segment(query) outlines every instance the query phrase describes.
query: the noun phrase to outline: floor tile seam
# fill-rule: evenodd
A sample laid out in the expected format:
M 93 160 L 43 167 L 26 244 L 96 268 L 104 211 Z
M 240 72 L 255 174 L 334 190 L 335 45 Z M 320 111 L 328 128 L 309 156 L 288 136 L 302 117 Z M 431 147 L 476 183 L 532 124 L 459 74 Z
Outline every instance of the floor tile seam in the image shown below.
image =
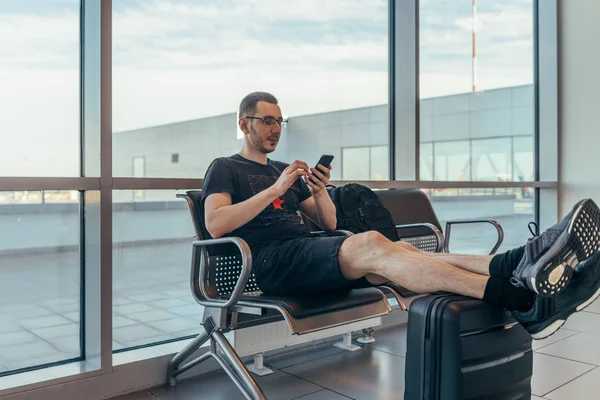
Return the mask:
M 356 400 L 353 398 L 349 397 L 334 390 L 326 388 L 314 392 L 308 393 L 298 397 L 295 397 L 289 400 L 294 400 L 301 399 L 306 396 L 318 393 L 322 391 L 329 391 L 337 394 L 347 399 Z
M 145 390 L 147 391 L 143 391 L 147 394 L 153 398 L 153 399 L 158 400 L 163 400 L 160 397 L 154 394 L 148 390 Z
M 583 332 L 575 331 L 574 331 L 575 333 L 564 338 L 558 340 L 554 342 L 546 344 L 541 347 L 540 347 L 533 351 L 536 352 L 540 352 L 538 351 L 547 347 L 561 342 L 567 339 L 572 338 L 581 333 Z
M 574 362 L 590 366 L 595 367 L 595 368 L 600 366 L 599 364 L 595 364 L 578 360 L 571 359 L 564 357 L 552 354 L 542 353 L 544 352 L 540 352 L 537 354 L 541 354 L 547 356 L 554 357 L 560 359 Z
M 593 371 L 597 369 L 599 367 L 595 366 L 597 367 L 591 369 L 576 377 L 562 384 L 548 392 L 547 392 L 541 396 L 543 398 L 547 395 L 552 393 L 556 391 L 570 383 L 571 383 L 576 380 L 581 378 Z
M 600 311 L 584 310 L 581 311 L 584 312 L 596 314 L 599 314 L 600 316 Z
M 331 388 L 327 387 L 325 387 L 315 382 L 313 382 L 307 379 L 290 372 L 286 371 L 282 369 L 277 370 L 288 375 L 293 376 L 297 378 L 317 386 L 323 388 L 314 392 L 304 394 L 304 395 L 291 399 L 292 400 L 297 399 L 310 394 L 316 393 L 323 390 L 327 390 L 335 393 L 346 398 L 348 398 L 354 400 L 354 398 L 352 398 L 341 393 Z M 332 356 L 341 354 L 343 353 L 337 353 L 329 356 L 326 356 L 318 359 L 312 360 L 311 361 L 314 361 Z M 305 364 L 303 363 L 305 362 L 297 364 L 295 365 L 298 365 Z M 289 367 L 284 367 L 286 368 L 290 368 L 291 366 Z
M 37 342 L 40 340 L 46 341 L 44 339 L 32 332 L 28 329 L 23 327 L 20 328 L 22 328 L 21 330 L 17 332 L 12 332 L 8 334 L 15 334 L 20 333 L 24 331 L 36 337 L 31 341 L 20 343 L 15 345 L 1 346 L 0 348 L 9 347 L 32 344 L 32 343 Z
M 343 351 L 339 352 L 311 359 L 282 367 L 277 368 L 273 366 L 274 365 L 269 362 L 269 360 L 265 360 L 265 365 L 267 365 L 271 367 L 276 369 L 281 370 L 301 365 L 310 362 L 324 359 L 333 356 L 338 355 L 343 353 Z M 292 356 L 295 354 L 291 353 L 289 354 Z M 281 355 L 284 356 L 286 355 Z
M 311 381 L 307 379 L 289 372 L 282 370 L 276 370 L 290 376 L 294 377 L 303 381 L 319 387 L 320 389 L 313 391 L 315 392 L 306 393 L 300 396 L 296 397 L 292 399 L 291 400 L 311 394 L 313 394 L 323 390 L 332 390 L 321 385 Z
M 374 351 L 377 351 L 383 353 L 397 357 L 402 358 L 405 360 L 406 360 L 406 356 L 403 356 L 383 350 L 372 347 L 373 352 Z
M 65 354 L 64 352 L 55 345 L 48 340 L 48 339 L 43 338 L 32 331 L 30 329 L 23 327 L 23 329 L 30 333 L 38 338 L 39 339 L 35 341 L 37 342 L 42 341 L 48 344 L 58 351 L 63 354 Z M 35 342 L 29 342 L 27 343 L 23 343 L 26 344 L 30 344 Z

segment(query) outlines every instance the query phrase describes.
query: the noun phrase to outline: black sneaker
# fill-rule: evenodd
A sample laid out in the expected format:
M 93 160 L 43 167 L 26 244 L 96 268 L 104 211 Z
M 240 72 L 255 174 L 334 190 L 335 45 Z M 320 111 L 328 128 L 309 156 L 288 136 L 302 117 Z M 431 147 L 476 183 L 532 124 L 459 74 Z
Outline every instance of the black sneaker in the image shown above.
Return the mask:
M 584 309 L 600 296 L 600 253 L 597 253 L 590 258 L 576 266 L 570 283 L 565 290 L 555 296 L 549 297 L 536 296 L 534 303 L 531 309 L 525 312 L 511 311 L 514 317 L 531 335 L 533 339 L 543 339 L 555 333 L 565 322 L 570 315 Z
M 594 254 L 600 249 L 600 210 L 594 201 L 590 199 L 584 199 L 577 203 L 566 217 L 540 235 L 529 241 L 525 246 L 525 253 L 519 264 L 512 274 L 511 282 L 516 286 L 527 287 L 542 296 L 551 296 L 565 289 L 573 272 L 574 267 Z

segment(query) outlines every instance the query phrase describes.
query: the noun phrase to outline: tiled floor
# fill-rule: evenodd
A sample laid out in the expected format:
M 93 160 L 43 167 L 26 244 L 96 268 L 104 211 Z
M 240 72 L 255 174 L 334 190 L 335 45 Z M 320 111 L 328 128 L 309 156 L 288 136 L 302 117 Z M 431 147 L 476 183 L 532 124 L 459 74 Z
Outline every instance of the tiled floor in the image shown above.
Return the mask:
M 77 252 L 59 252 L 43 254 L 0 256 L 0 372 L 78 357 L 80 353 L 79 330 L 79 256 Z M 118 349 L 196 334 L 202 317 L 202 308 L 192 299 L 188 281 L 191 250 L 190 241 L 149 246 L 116 248 L 114 252 L 113 348 Z
M 79 344 L 80 265 L 78 251 L 37 254 L 0 255 L 0 372 L 78 357 L 80 353 Z M 188 280 L 191 251 L 190 238 L 177 242 L 167 242 L 155 245 L 116 247 L 113 254 L 114 277 L 113 286 L 113 346 L 114 350 L 196 334 L 202 317 L 202 309 L 191 297 Z M 495 232 L 488 223 L 468 228 L 460 225 L 453 229 L 451 249 L 458 252 L 468 247 L 481 253 L 490 248 L 495 239 Z M 529 234 L 526 227 L 529 216 L 521 215 L 499 220 L 506 229 L 503 249 L 516 246 L 524 242 Z
M 406 344 L 406 325 L 375 332 L 376 342 L 356 352 L 346 352 L 326 344 L 315 348 L 290 355 L 266 357 L 265 362 L 276 373 L 256 379 L 269 400 L 286 400 L 290 399 L 315 400 L 355 399 L 360 400 L 403 399 Z M 564 328 L 546 340 L 534 342 L 534 372 L 532 380 L 532 399 L 565 400 L 590 400 L 599 398 L 600 380 L 600 315 L 593 312 L 582 312 L 570 319 Z M 222 371 L 215 372 L 179 382 L 175 389 L 164 386 L 116 398 L 114 400 L 141 400 L 244 399 L 235 386 Z M 594 311 L 600 310 L 600 302 L 589 307 Z

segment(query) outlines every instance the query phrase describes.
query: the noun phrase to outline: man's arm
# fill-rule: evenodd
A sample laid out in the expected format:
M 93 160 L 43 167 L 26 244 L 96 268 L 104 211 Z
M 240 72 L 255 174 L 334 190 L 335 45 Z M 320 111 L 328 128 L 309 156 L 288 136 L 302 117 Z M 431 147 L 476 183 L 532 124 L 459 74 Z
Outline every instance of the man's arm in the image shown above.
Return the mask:
M 249 222 L 255 217 L 278 197 L 276 193 L 275 188 L 272 186 L 265 190 L 240 203 L 232 205 L 231 195 L 228 193 L 215 193 L 208 196 L 205 201 L 205 218 L 206 228 L 213 238 L 218 238 L 233 231 Z
M 304 163 L 300 161 L 295 161 L 286 168 L 276 182 L 272 186 L 244 201 L 233 205 L 230 193 L 214 193 L 209 195 L 205 201 L 205 220 L 206 228 L 213 238 L 218 238 L 237 229 L 250 221 L 276 199 L 284 194 L 300 176 L 305 175 L 308 170 L 308 166 Z
M 306 215 L 324 230 L 335 230 L 337 225 L 336 213 L 336 209 L 325 189 L 322 193 L 311 196 L 300 204 L 301 211 Z
M 336 209 L 327 192 L 326 185 L 329 181 L 331 165 L 327 168 L 321 166 L 319 170 L 312 168 L 310 169 L 311 173 L 306 179 L 307 186 L 313 195 L 300 204 L 301 211 L 318 224 L 323 230 L 335 230 L 337 225 Z M 328 171 L 321 174 L 320 169 Z

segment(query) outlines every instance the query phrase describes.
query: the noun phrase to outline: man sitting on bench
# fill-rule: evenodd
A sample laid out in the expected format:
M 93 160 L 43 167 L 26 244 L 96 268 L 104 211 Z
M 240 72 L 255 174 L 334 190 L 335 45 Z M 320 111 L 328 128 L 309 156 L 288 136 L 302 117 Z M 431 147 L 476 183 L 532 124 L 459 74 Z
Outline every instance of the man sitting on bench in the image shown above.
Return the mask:
M 325 187 L 329 180 L 331 167 L 315 169 L 299 160 L 289 164 L 269 159 L 267 155 L 276 149 L 285 122 L 276 98 L 269 93 L 255 92 L 242 99 L 239 110 L 239 126 L 244 135 L 244 144 L 239 154 L 215 159 L 206 173 L 203 188 L 206 228 L 212 237 L 239 236 L 247 242 L 252 251 L 253 269 L 259 287 L 266 294 L 300 294 L 309 295 L 343 288 L 382 284 L 390 280 L 416 293 L 452 292 L 484 300 L 508 308 L 535 340 L 546 337 L 557 331 L 571 313 L 579 311 L 595 300 L 600 293 L 600 210 L 590 198 L 580 201 L 564 219 L 523 246 L 495 256 L 465 255 L 422 252 L 405 242 L 392 242 L 377 232 L 371 231 L 349 236 L 312 236 L 298 214 L 299 209 L 324 230 L 334 230 L 336 226 L 336 211 Z

